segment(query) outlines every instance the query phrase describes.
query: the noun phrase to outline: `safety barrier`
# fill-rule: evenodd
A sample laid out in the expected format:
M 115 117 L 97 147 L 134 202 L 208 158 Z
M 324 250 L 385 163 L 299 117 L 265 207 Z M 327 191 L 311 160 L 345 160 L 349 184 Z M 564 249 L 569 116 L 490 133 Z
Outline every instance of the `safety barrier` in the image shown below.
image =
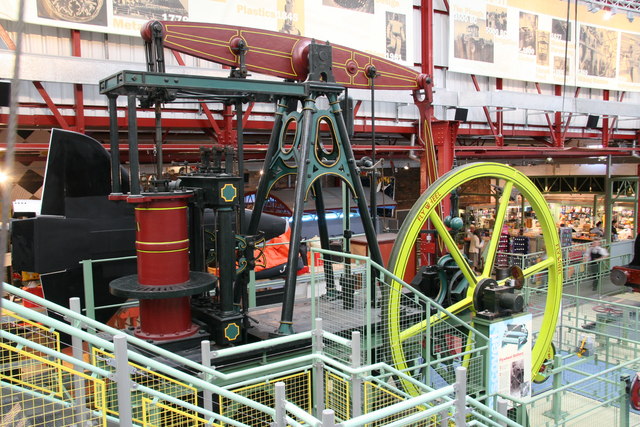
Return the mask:
M 324 329 L 335 334 L 358 330 L 363 336 L 363 346 L 360 358 L 366 363 L 384 362 L 421 382 L 436 388 L 452 383 L 455 379 L 455 366 L 464 365 L 467 369 L 469 392 L 482 397 L 486 392 L 485 353 L 488 347 L 488 338 L 472 327 L 468 319 L 459 318 L 368 258 L 317 249 L 313 251 L 323 254 L 324 264 L 319 268 L 312 264 L 312 282 L 313 308 L 317 316 L 324 319 Z M 326 351 L 340 361 L 347 362 L 350 356 L 326 342 Z M 402 287 L 394 287 L 393 283 L 400 284 Z
M 612 284 L 609 279 L 611 267 L 619 265 L 625 265 L 629 263 L 632 256 L 632 252 L 616 250 L 628 242 L 601 243 L 610 255 L 595 261 L 590 261 L 588 254 L 591 244 L 587 243 L 582 243 L 562 248 L 563 270 L 563 295 L 607 295 L 619 293 L 621 288 Z M 546 273 L 539 273 L 527 278 L 523 295 L 526 302 L 534 306 L 542 306 L 546 297 L 546 290 L 547 278 Z M 544 252 L 538 252 L 525 255 L 499 252 L 498 254 L 508 260 L 509 265 L 516 265 L 523 269 L 541 261 L 545 254 Z
M 554 342 L 556 354 L 552 362 L 546 365 L 547 380 L 533 388 L 534 394 L 530 399 L 521 399 L 500 395 L 509 402 L 511 418 L 520 424 L 529 426 L 594 425 L 601 423 L 618 426 L 640 425 L 640 414 L 629 410 L 629 381 L 640 369 L 640 333 L 638 327 L 640 308 L 624 302 L 625 293 L 617 296 L 604 299 L 595 299 L 573 295 L 564 295 Z M 530 311 L 544 311 L 542 306 L 535 307 L 530 302 Z
M 434 388 L 424 384 L 402 371 L 381 361 L 372 364 L 359 360 L 366 341 L 356 330 L 347 338 L 324 331 L 322 319 L 315 320 L 314 330 L 272 340 L 212 351 L 209 343 L 202 342 L 202 360 L 198 362 L 187 359 L 81 315 L 78 298 L 71 298 L 69 310 L 7 284 L 3 284 L 4 291 L 47 308 L 50 313 L 66 319 L 67 323 L 8 300 L 2 300 L 3 313 L 0 334 L 2 375 L 0 382 L 4 397 L 7 389 L 12 391 L 12 405 L 5 399 L 0 409 L 0 421 L 3 425 L 17 419 L 18 412 L 26 424 L 43 425 L 42 420 L 60 420 L 46 425 L 105 425 L 109 422 L 125 425 L 159 426 L 230 425 L 234 426 L 283 425 L 444 425 L 450 420 L 460 426 L 468 421 L 473 424 L 492 426 L 517 424 L 467 396 L 467 368 L 455 366 L 455 380 L 443 387 Z M 225 371 L 211 367 L 211 358 L 262 350 L 281 342 L 307 342 L 311 338 L 312 349 L 279 361 L 275 360 L 238 371 Z M 408 382 L 421 391 L 418 397 L 411 397 L 398 386 L 399 378 Z M 325 352 L 324 343 L 333 349 L 341 347 L 340 353 L 350 353 L 348 364 Z M 70 343 L 61 342 L 58 334 L 69 335 Z M 59 350 L 60 344 L 71 344 L 66 350 Z M 23 410 L 28 404 L 33 410 Z

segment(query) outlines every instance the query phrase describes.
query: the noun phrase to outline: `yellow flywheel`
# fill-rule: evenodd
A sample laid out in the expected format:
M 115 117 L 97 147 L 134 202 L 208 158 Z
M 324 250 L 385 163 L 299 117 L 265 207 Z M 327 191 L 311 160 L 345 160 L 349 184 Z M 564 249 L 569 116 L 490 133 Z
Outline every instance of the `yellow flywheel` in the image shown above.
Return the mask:
M 534 211 L 541 228 L 546 253 L 543 260 L 522 270 L 525 278 L 542 273 L 548 274 L 547 294 L 543 318 L 532 352 L 532 375 L 536 375 L 544 362 L 552 341 L 560 308 L 562 293 L 562 259 L 558 232 L 547 203 L 538 189 L 523 173 L 507 165 L 496 163 L 474 163 L 457 168 L 440 177 L 419 198 L 410 211 L 398 233 L 397 239 L 390 255 L 389 269 L 396 277 L 404 277 L 409 258 L 414 256 L 413 248 L 426 221 L 430 220 L 447 250 L 458 265 L 462 274 L 469 284 L 466 297 L 446 308 L 449 312 L 456 314 L 469 310 L 475 312 L 473 294 L 477 284 L 482 280 L 490 278 L 496 259 L 501 232 L 505 223 L 510 197 L 515 188 Z M 481 273 L 476 273 L 455 242 L 438 213 L 438 206 L 453 191 L 478 179 L 493 179 L 502 187 L 502 195 L 498 203 L 493 230 L 486 250 L 485 263 Z M 387 301 L 387 321 L 391 356 L 395 367 L 401 370 L 410 369 L 404 343 L 424 332 L 428 321 L 431 326 L 446 318 L 439 314 L 410 326 L 401 321 L 401 305 L 402 285 L 394 280 Z M 407 380 L 402 380 L 403 386 L 409 394 L 418 394 L 417 388 Z

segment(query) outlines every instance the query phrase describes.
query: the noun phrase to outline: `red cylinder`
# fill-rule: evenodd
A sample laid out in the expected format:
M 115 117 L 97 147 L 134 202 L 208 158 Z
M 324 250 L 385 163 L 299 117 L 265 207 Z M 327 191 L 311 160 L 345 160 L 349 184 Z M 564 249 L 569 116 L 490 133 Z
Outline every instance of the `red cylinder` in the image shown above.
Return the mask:
M 190 195 L 176 195 L 175 197 L 163 195 L 161 196 L 148 198 L 135 209 L 136 225 L 136 240 L 138 280 L 139 284 L 147 286 L 167 286 L 189 282 L 189 242 L 187 230 L 187 200 Z M 140 330 L 135 333 L 139 338 L 158 340 L 167 340 L 187 337 L 197 332 L 198 327 L 191 322 L 190 296 L 173 298 L 140 299 Z
M 196 333 L 199 328 L 191 322 L 190 296 L 177 298 L 159 299 L 140 300 L 140 329 L 135 334 L 138 338 L 151 339 L 158 341 L 175 339 L 187 337 Z
M 189 278 L 189 262 L 188 255 L 189 243 L 187 231 L 187 200 L 183 198 L 176 199 L 156 199 L 136 207 L 135 212 L 137 229 L 136 234 L 136 247 L 138 259 L 138 280 L 141 285 L 170 285 L 187 282 Z

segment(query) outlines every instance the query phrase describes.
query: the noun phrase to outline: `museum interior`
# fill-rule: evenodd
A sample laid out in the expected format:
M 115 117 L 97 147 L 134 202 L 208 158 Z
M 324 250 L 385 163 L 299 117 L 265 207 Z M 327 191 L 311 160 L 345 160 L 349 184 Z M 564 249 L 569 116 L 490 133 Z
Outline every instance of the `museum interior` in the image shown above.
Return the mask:
M 637 237 L 640 123 L 640 0 L 84 0 L 2 0 L 0 10 L 0 164 L 2 272 L 0 308 L 0 426 L 511 426 L 640 425 L 640 241 Z

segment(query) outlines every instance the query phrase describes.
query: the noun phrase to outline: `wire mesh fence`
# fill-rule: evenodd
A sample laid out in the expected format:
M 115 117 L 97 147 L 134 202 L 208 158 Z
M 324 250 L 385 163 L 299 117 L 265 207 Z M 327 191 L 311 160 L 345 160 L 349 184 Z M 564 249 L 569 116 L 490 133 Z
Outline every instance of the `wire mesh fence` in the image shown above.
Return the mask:
M 395 387 L 392 387 L 387 383 L 373 379 L 364 383 L 364 413 L 368 413 L 385 408 L 394 404 L 399 403 L 407 399 L 407 396 L 402 395 Z M 409 408 L 403 411 L 394 413 L 375 422 L 366 424 L 366 426 L 380 426 L 404 419 L 409 416 L 417 414 L 425 408 L 420 405 L 416 405 L 415 407 Z M 412 426 L 439 426 L 439 415 L 434 415 L 426 420 L 422 420 L 414 423 L 406 424 Z
M 160 373 L 154 370 L 141 366 L 135 363 L 129 362 L 129 370 L 133 387 L 131 395 L 131 405 L 133 409 L 133 421 L 139 423 L 143 423 L 143 408 L 142 399 L 147 398 L 153 398 L 141 390 L 141 386 L 152 389 L 163 394 L 180 400 L 186 403 L 193 404 L 197 404 L 197 389 Z M 117 365 L 114 354 L 98 348 L 93 348 L 91 354 L 92 365 L 110 372 L 113 377 Z M 106 394 L 107 398 L 106 403 L 106 408 L 107 414 L 117 417 L 119 415 L 118 408 L 116 383 L 110 381 L 107 384 Z M 156 415 L 162 419 L 162 414 Z M 171 418 L 171 413 L 166 414 Z
M 634 294 L 619 294 L 615 297 L 609 296 L 596 299 L 575 295 L 564 295 L 554 339 L 556 356 L 552 364 L 547 367 L 548 378 L 543 382 L 534 386 L 532 399 L 526 400 L 511 399 L 515 406 L 509 413 L 511 418 L 524 425 L 534 426 L 579 425 L 597 425 L 601 423 L 624 426 L 640 424 L 640 413 L 629 410 L 627 382 L 623 378 L 633 376 L 640 368 L 640 335 L 637 321 L 640 311 Z M 546 291 L 538 288 L 535 295 L 543 302 L 546 298 Z M 544 305 L 540 303 L 539 310 L 544 310 Z
M 597 299 L 568 295 L 564 296 L 560 317 L 560 324 L 556 331 L 555 342 L 561 351 L 578 354 L 582 357 L 587 357 L 591 356 L 599 362 L 606 364 L 616 364 L 640 358 L 640 307 L 635 305 L 638 298 L 633 294 L 620 294 L 616 297 L 609 297 L 605 299 Z M 633 365 L 634 369 L 640 369 L 640 366 Z
M 559 366 L 558 371 L 550 381 L 555 381 L 553 388 L 524 401 L 516 401 L 513 409 L 509 410 L 509 416 L 520 424 L 527 426 L 559 426 L 596 425 L 603 424 L 624 426 L 630 417 L 629 409 L 626 405 L 626 383 L 619 378 L 625 369 L 613 369 L 589 373 L 587 367 L 563 368 Z M 638 420 L 638 415 L 631 414 L 631 418 Z
M 403 282 L 389 274 L 382 274 L 382 269 L 369 266 L 368 261 L 360 257 L 344 255 L 341 260 L 325 261 L 324 268 L 317 271 L 313 284 L 326 283 L 327 273 L 332 274 L 336 287 L 326 284 L 326 293 L 312 292 L 316 297 L 317 316 L 323 319 L 323 328 L 331 332 L 345 336 L 354 331 L 360 332 L 363 340 L 361 360 L 366 363 L 384 362 L 400 370 L 409 376 L 432 387 L 441 387 L 454 381 L 456 366 L 465 366 L 468 370 L 468 387 L 471 394 L 480 395 L 486 391 L 486 384 L 483 353 L 489 340 L 470 326 L 469 322 L 453 315 L 430 299 L 412 289 Z M 346 362 L 350 361 L 348 351 L 342 347 L 327 345 L 328 349 L 334 357 Z M 353 284 L 354 290 L 347 289 Z M 354 275 L 353 270 L 360 272 Z
M 2 399 L 0 403 L 0 425 L 13 426 L 41 425 L 48 426 L 90 425 L 106 425 L 105 408 L 106 401 L 105 384 L 103 380 L 76 370 L 71 366 L 41 350 L 47 349 L 57 353 L 60 349 L 59 334 L 43 326 L 4 310 L 0 329 L 8 335 L 24 340 L 20 343 L 3 337 L 0 343 L 0 387 Z M 84 398 L 86 391 L 90 391 L 88 400 Z
M 278 381 L 284 383 L 286 392 L 285 396 L 287 400 L 305 411 L 310 413 L 312 409 L 311 376 L 310 371 L 306 370 L 302 372 L 282 377 L 276 377 L 268 381 L 262 381 L 239 388 L 232 389 L 233 392 L 240 395 L 269 407 L 274 407 L 276 400 L 274 386 Z M 254 409 L 246 405 L 228 398 L 219 396 L 219 408 L 220 414 L 242 423 L 253 426 L 270 426 L 273 421 L 269 415 Z
M 224 425 L 215 422 L 210 419 L 192 411 L 186 411 L 182 408 L 170 405 L 147 398 L 142 398 L 142 419 L 141 425 L 144 427 L 202 427 L 206 426 L 217 427 L 221 427 Z
M 604 243 L 597 243 L 610 255 L 591 261 L 590 251 L 595 243 L 581 243 L 562 248 L 563 272 L 563 295 L 592 296 L 615 294 L 621 291 L 620 287 L 613 285 L 609 279 L 610 272 L 612 266 L 629 264 L 632 253 L 618 250 L 617 243 L 610 244 Z M 546 271 L 526 278 L 525 289 L 523 293 L 526 302 L 531 302 L 534 310 L 539 306 L 540 298 L 539 293 L 545 291 L 548 280 Z M 545 251 L 527 254 L 500 253 L 498 254 L 508 260 L 509 266 L 514 265 L 524 269 L 542 261 L 546 256 Z
M 25 401 L 27 395 L 55 404 L 46 408 L 47 416 L 61 418 L 46 425 L 74 425 L 80 417 L 92 425 L 103 425 L 107 421 L 126 423 L 128 418 L 119 419 L 129 412 L 133 423 L 148 426 L 235 425 L 318 425 L 323 409 L 332 409 L 337 419 L 349 425 L 431 425 L 442 418 L 446 419 L 462 412 L 454 407 L 455 399 L 450 370 L 466 366 L 472 377 L 468 384 L 483 382 L 473 369 L 480 339 L 464 322 L 415 294 L 398 291 L 399 299 L 397 314 L 403 326 L 399 333 L 416 326 L 418 331 L 399 338 L 397 344 L 407 356 L 396 362 L 387 347 L 393 344 L 385 301 L 392 290 L 381 273 L 372 282 L 367 261 L 347 265 L 343 264 L 330 267 L 337 277 L 336 291 L 353 287 L 353 307 L 339 299 L 330 298 L 317 302 L 316 316 L 324 303 L 327 310 L 324 317 L 331 323 L 342 322 L 335 335 L 323 331 L 309 349 L 308 343 L 300 347 L 313 354 L 299 357 L 294 367 L 280 361 L 256 367 L 256 379 L 253 383 L 244 375 L 239 386 L 234 386 L 234 372 L 225 372 L 195 362 L 108 327 L 75 312 L 40 299 L 34 300 L 58 315 L 55 319 L 7 301 L 8 306 L 23 318 L 2 323 L 0 352 L 8 363 L 21 362 L 22 352 L 29 353 L 31 373 L 40 364 L 41 378 L 30 385 L 10 366 L 0 379 L 2 387 L 27 394 L 16 400 Z M 425 375 L 440 378 L 449 385 L 436 392 L 435 388 L 420 382 Z M 66 353 L 59 351 L 58 331 L 69 335 L 71 346 Z M 5 405 L 2 422 L 15 416 L 15 406 Z M 211 409 L 204 409 L 204 392 L 214 396 Z M 417 389 L 420 401 L 404 388 L 404 381 Z M 332 314 L 336 301 L 341 302 L 342 319 Z M 18 289 L 5 284 L 5 289 L 24 297 L 29 297 Z M 282 383 L 286 391 L 282 398 L 278 397 L 276 383 Z M 269 343 L 252 343 L 254 349 L 268 347 Z M 26 330 L 20 340 L 11 330 Z M 277 408 L 286 408 L 285 416 L 281 419 Z M 124 353 L 114 342 L 125 343 Z M 72 325 L 61 322 L 57 318 L 67 318 Z M 412 349 L 420 349 L 420 360 Z M 31 322 L 32 328 L 24 328 L 25 322 Z M 127 345 L 136 347 L 136 351 L 127 350 Z M 301 334 L 306 341 L 313 335 Z M 224 386 L 215 385 L 218 379 Z M 432 322 L 434 315 L 441 317 Z
M 312 269 L 312 277 L 315 317 L 323 318 L 323 329 L 350 340 L 352 332 L 360 332 L 365 339 L 360 358 L 365 363 L 374 363 L 372 354 L 374 343 L 370 338 L 370 330 L 375 326 L 373 322 L 380 316 L 379 309 L 371 306 L 372 295 L 367 293 L 370 287 L 365 283 L 368 279 L 367 270 L 365 261 L 358 259 L 352 260 L 325 255 L 322 265 Z M 351 350 L 330 340 L 323 341 L 326 353 L 345 363 L 350 363 L 351 357 Z M 312 249 L 312 260 L 320 259 L 315 255 L 315 249 Z
M 324 401 L 325 408 L 334 411 L 337 420 L 348 420 L 351 416 L 351 398 L 349 377 L 344 375 L 340 375 L 329 370 L 325 370 L 324 381 L 324 388 L 325 392 Z

